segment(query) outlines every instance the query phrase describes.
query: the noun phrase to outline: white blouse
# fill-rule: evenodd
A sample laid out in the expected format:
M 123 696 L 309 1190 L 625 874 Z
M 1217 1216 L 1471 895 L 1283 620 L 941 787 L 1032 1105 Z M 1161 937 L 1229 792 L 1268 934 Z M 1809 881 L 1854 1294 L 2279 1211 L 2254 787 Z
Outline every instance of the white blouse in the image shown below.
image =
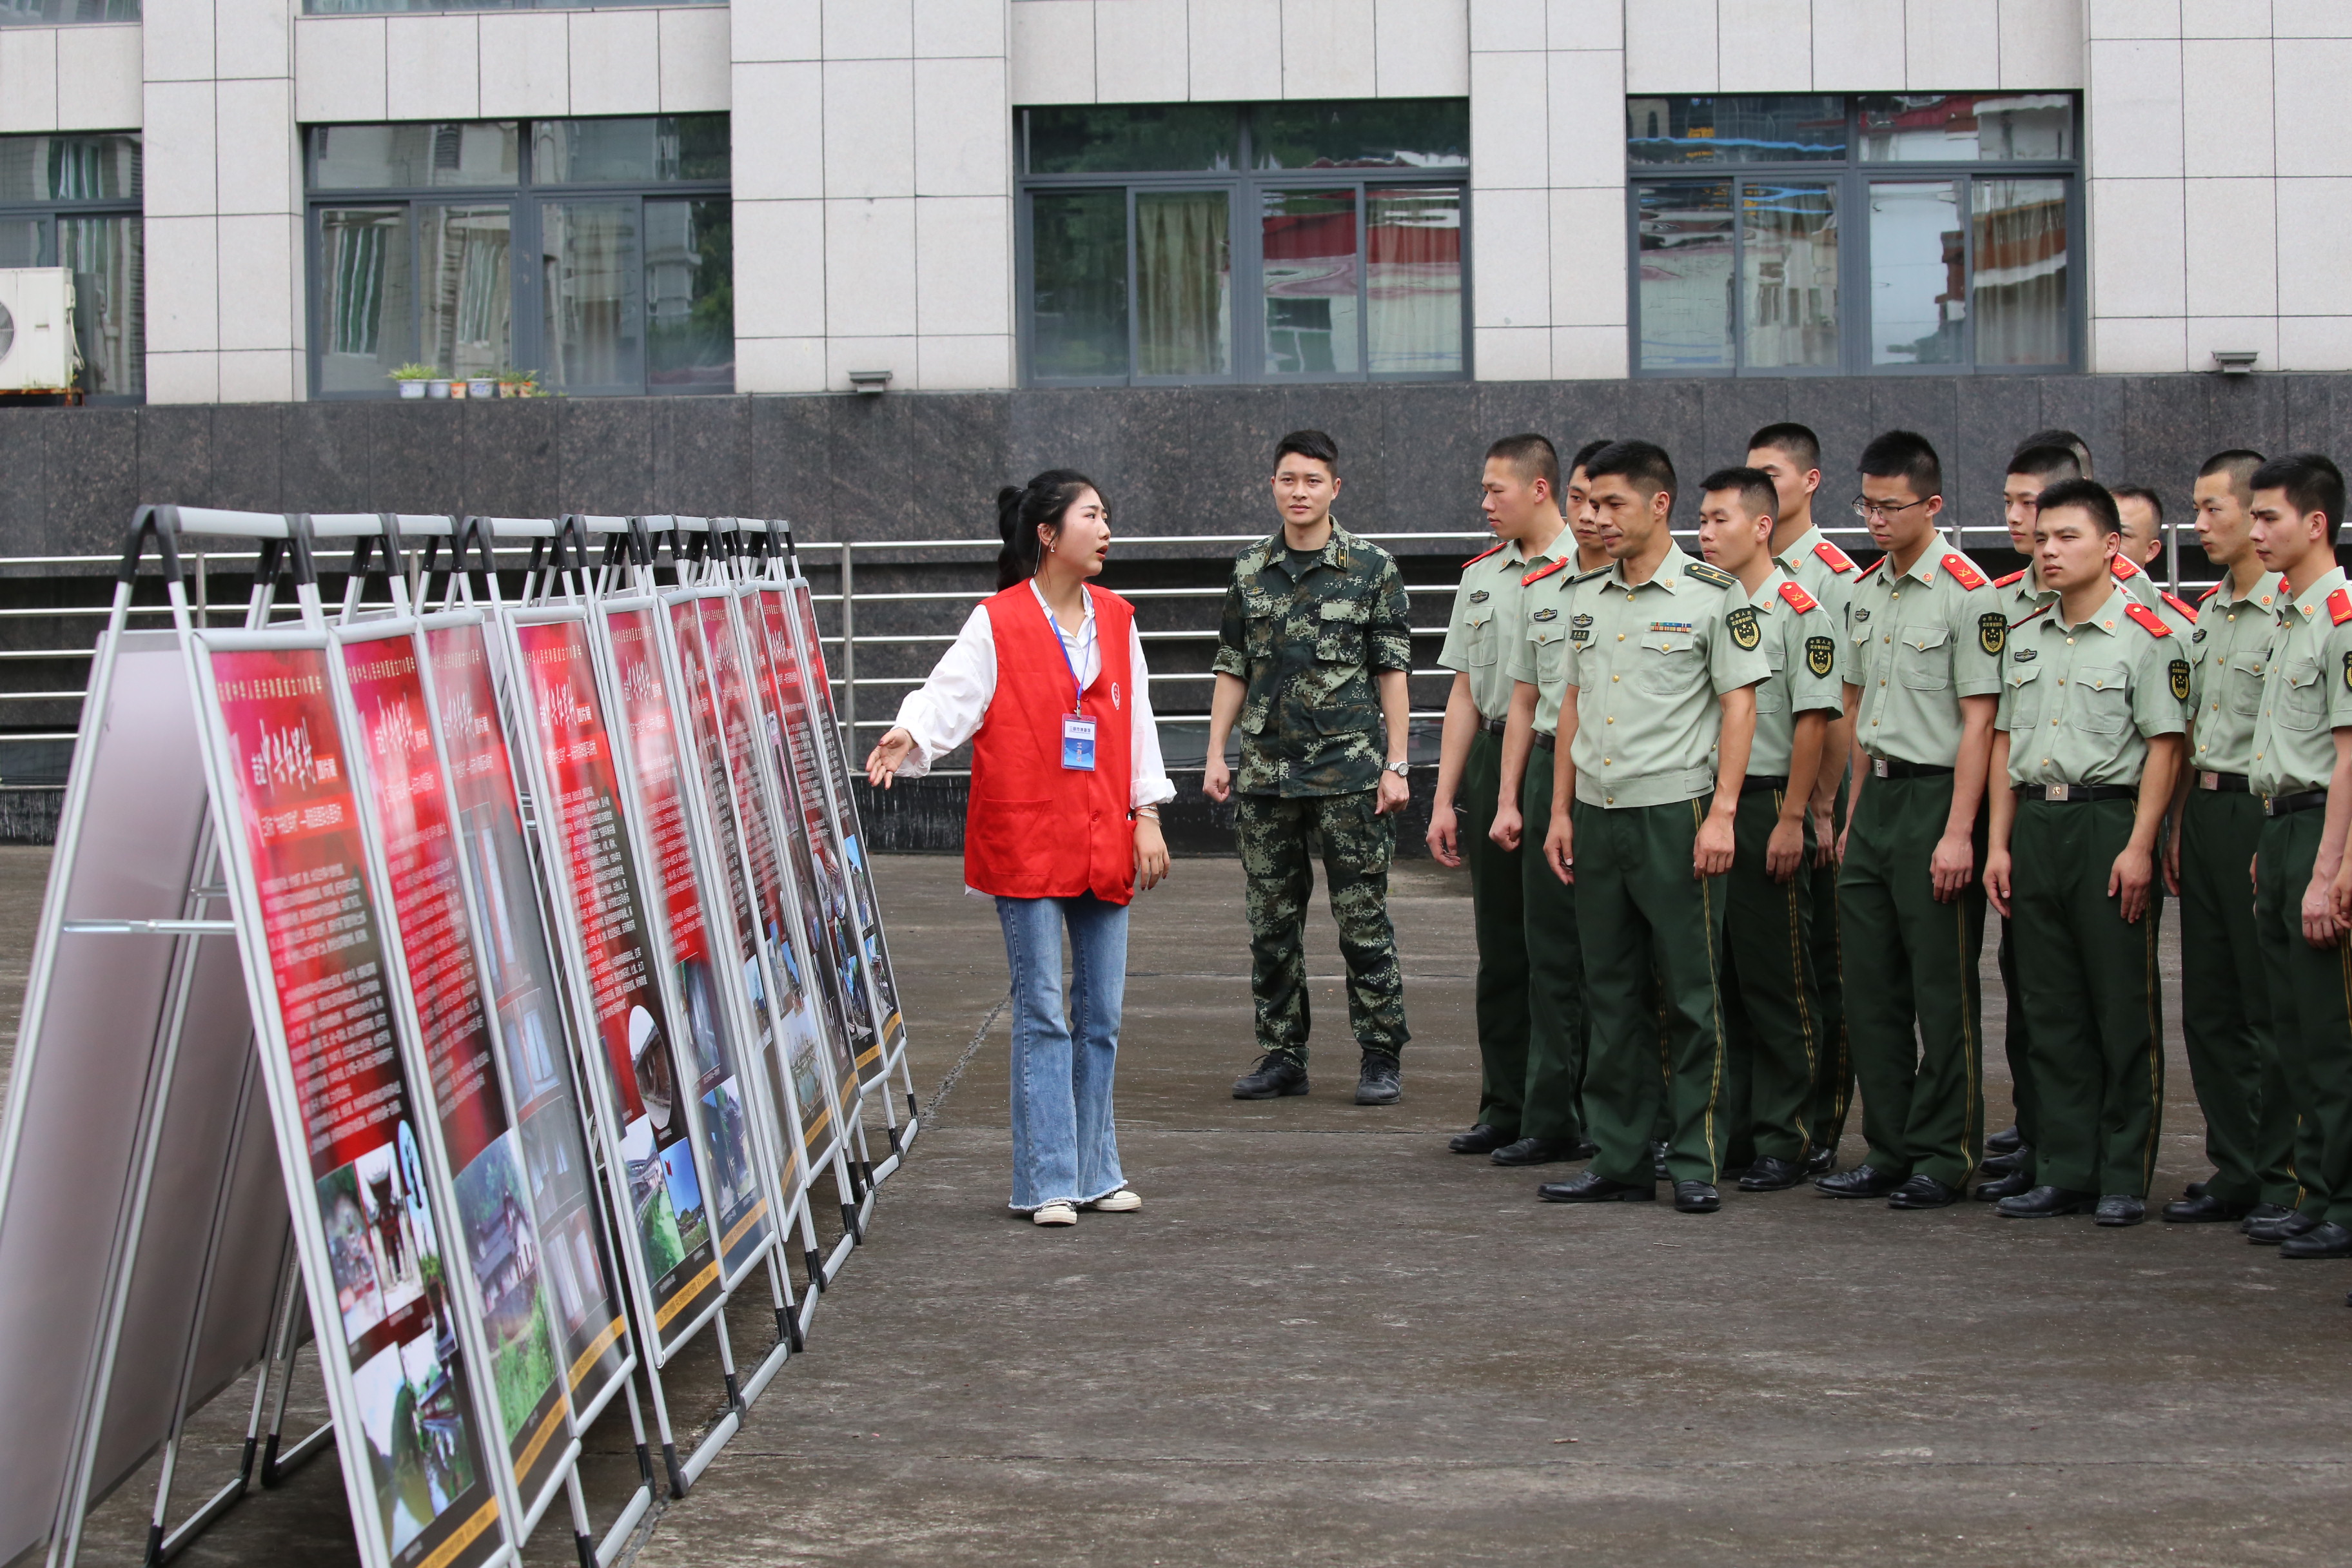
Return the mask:
M 975 608 L 924 685 L 904 699 L 895 722 L 913 738 L 915 747 L 897 771 L 900 778 L 926 775 L 933 760 L 964 744 L 979 729 L 996 689 L 998 673 L 993 637 L 985 605 Z M 1152 805 L 1172 799 L 1177 792 L 1166 771 L 1149 695 L 1149 674 L 1139 634 L 1129 625 L 1131 807 Z M 1029 585 L 1034 600 L 1056 633 L 1082 684 L 1090 686 L 1101 670 L 1093 595 L 1087 595 L 1085 618 L 1076 635 L 1061 627 L 1033 578 Z

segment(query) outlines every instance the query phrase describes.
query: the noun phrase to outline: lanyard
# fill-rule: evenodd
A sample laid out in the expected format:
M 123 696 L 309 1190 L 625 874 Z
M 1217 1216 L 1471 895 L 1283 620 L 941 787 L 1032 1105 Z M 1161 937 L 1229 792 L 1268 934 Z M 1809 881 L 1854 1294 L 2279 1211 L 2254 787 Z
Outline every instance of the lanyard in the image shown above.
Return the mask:
M 1040 591 L 1035 596 L 1046 619 L 1056 647 L 1064 654 L 1066 664 L 1072 675 L 1074 689 L 1074 713 L 1083 712 L 1084 682 L 1080 679 L 1076 663 L 1073 660 L 1060 626 Z M 1097 622 L 1089 616 L 1087 625 L 1089 636 Z

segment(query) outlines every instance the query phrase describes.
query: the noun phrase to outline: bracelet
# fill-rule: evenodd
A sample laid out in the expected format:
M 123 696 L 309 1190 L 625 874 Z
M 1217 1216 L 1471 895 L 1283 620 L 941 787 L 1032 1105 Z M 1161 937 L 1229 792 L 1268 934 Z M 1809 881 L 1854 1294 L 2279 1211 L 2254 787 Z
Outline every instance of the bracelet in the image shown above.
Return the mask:
M 1160 819 L 1157 805 L 1135 808 L 1131 813 L 1131 816 L 1138 820 L 1149 820 L 1156 822 Z

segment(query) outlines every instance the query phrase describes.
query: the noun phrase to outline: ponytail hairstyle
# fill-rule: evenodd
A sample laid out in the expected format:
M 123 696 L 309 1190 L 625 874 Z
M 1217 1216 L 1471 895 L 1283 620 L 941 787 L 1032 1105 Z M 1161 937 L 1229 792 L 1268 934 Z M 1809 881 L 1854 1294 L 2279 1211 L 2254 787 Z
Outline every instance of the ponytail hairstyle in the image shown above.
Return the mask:
M 1052 468 L 1038 474 L 1024 487 L 1003 487 L 998 493 L 999 527 L 1003 543 L 998 564 L 998 590 L 1011 587 L 1035 575 L 1041 566 L 1042 552 L 1037 530 L 1042 526 L 1057 537 L 1066 514 L 1085 489 L 1100 490 L 1087 476 L 1068 468 Z

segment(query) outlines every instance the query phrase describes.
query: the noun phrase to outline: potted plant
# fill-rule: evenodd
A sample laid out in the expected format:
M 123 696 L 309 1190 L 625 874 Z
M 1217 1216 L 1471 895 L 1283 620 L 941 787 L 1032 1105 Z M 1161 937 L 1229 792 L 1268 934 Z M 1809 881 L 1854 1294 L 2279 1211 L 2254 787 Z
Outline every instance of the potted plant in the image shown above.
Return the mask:
M 421 399 L 426 395 L 427 385 L 434 374 L 434 366 L 412 363 L 400 365 L 388 374 L 399 388 L 399 396 L 404 399 Z
M 448 399 L 452 395 L 452 382 L 448 379 L 436 376 L 427 382 L 427 397 L 431 399 Z
M 472 375 L 467 379 L 467 395 L 472 398 L 485 399 L 496 396 L 496 377 L 494 374 L 484 373 Z
M 499 395 L 506 397 L 527 397 L 537 395 L 537 372 L 509 367 L 499 373 Z

